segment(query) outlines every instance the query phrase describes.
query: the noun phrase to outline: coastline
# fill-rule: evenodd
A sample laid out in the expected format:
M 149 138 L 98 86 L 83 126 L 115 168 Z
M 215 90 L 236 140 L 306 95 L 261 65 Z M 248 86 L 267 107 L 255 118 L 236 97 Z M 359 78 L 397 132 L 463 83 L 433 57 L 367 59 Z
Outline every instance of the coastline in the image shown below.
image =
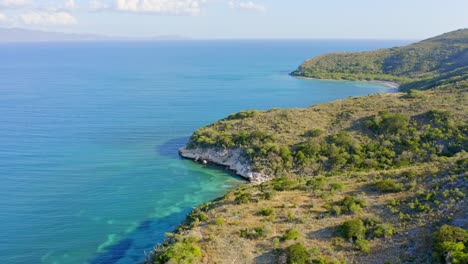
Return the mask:
M 225 167 L 239 176 L 247 180 L 251 183 L 256 184 L 260 184 L 268 181 L 272 179 L 271 177 L 267 175 L 260 172 L 254 172 L 251 168 L 247 160 L 242 157 L 242 150 L 238 148 L 232 149 L 225 149 L 203 148 L 188 149 L 185 147 L 179 148 L 179 154 L 182 158 L 193 160 L 194 162 L 198 162 L 205 165 L 211 163 L 215 165 Z
M 232 149 L 199 148 L 191 149 L 187 149 L 186 146 L 178 149 L 179 156 L 185 159 L 188 159 L 204 165 L 212 164 L 218 166 L 224 167 L 253 184 L 259 184 L 270 181 L 273 178 L 261 172 L 254 172 L 251 168 L 246 159 L 242 155 L 242 150 L 238 148 Z M 313 77 L 295 76 L 290 74 L 292 77 L 310 80 L 321 80 L 343 82 L 362 82 L 377 83 L 385 86 L 389 88 L 389 93 L 397 93 L 400 84 L 388 81 L 380 80 L 367 81 L 365 80 L 347 80 L 325 79 L 311 78 Z
M 339 80 L 335 79 L 322 79 L 310 77 L 300 76 L 298 76 L 290 74 L 290 76 L 301 79 L 310 80 L 322 80 L 327 81 L 346 82 L 359 82 L 376 83 L 381 84 L 389 88 L 391 92 L 398 92 L 398 90 L 400 86 L 400 84 L 394 82 L 382 80 L 374 80 L 370 81 L 366 80 L 347 80 L 343 79 Z

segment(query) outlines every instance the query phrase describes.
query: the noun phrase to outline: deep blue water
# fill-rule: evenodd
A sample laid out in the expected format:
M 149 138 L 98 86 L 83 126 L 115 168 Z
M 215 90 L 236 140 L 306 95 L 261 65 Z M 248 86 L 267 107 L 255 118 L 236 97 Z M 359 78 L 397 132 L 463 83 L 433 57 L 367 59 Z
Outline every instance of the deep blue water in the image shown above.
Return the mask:
M 164 233 L 173 230 L 193 207 L 220 196 L 242 182 L 221 170 L 207 169 L 177 156 L 177 148 L 183 145 L 194 130 L 229 114 L 245 109 L 266 109 L 278 107 L 304 107 L 345 97 L 383 92 L 389 89 L 379 84 L 369 83 L 305 80 L 288 76 L 304 59 L 327 52 L 367 50 L 405 44 L 405 41 L 190 41 L 184 42 L 134 43 L 0 44 L 0 256 L 2 263 L 113 263 L 126 264 L 141 261 L 146 252 L 163 239 Z

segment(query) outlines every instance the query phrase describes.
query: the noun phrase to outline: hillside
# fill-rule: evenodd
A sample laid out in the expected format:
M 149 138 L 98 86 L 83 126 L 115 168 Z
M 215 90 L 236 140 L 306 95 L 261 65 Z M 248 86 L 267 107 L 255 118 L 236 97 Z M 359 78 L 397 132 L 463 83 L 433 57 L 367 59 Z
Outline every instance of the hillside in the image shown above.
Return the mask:
M 267 111 L 250 110 L 234 114 L 196 131 L 180 154 L 196 160 L 226 165 L 252 181 L 258 179 L 251 174 L 262 175 L 261 184 L 243 186 L 219 199 L 194 210 L 174 233 L 170 233 L 166 242 L 158 247 L 148 259 L 150 263 L 447 263 L 468 263 L 468 209 L 466 205 L 468 156 L 468 82 L 466 78 L 466 48 L 461 52 L 443 51 L 441 47 L 466 46 L 466 29 L 423 41 L 431 50 L 440 49 L 438 54 L 446 53 L 449 63 L 421 67 L 424 52 L 414 58 L 410 55 L 391 73 L 415 88 L 404 93 L 382 94 L 350 98 L 299 109 L 274 109 Z M 382 51 L 363 53 L 366 58 L 377 58 Z M 351 59 L 339 58 L 334 67 L 344 69 L 338 61 Z M 358 62 L 363 56 L 353 54 Z M 407 50 L 412 45 L 398 49 Z
M 402 84 L 401 89 L 406 90 L 411 88 L 426 89 L 450 82 L 468 79 L 468 29 L 461 29 L 406 46 L 387 49 L 382 49 L 368 52 L 348 53 L 335 53 L 323 55 L 309 60 L 300 66 L 292 75 L 322 79 L 372 80 L 383 80 L 396 82 Z M 456 76 L 455 80 L 450 78 Z M 441 82 L 442 78 L 446 82 Z

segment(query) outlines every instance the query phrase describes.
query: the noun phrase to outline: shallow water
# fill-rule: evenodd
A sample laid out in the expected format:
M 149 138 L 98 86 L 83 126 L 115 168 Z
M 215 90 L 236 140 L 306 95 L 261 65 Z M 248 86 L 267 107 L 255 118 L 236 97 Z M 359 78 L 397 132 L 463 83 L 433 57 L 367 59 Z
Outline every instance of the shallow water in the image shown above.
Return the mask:
M 134 43 L 0 44 L 0 247 L 1 263 L 117 263 L 122 264 L 140 262 L 146 252 L 163 239 L 164 233 L 173 230 L 193 207 L 222 195 L 229 189 L 242 183 L 240 179 L 231 176 L 223 170 L 207 169 L 177 156 L 177 148 L 184 145 L 191 133 L 199 127 L 243 109 L 267 109 L 277 107 L 302 107 L 346 97 L 388 91 L 387 87 L 374 83 L 305 80 L 288 76 L 305 58 L 331 51 L 353 51 L 396 46 L 404 41 L 191 41 L 185 42 Z

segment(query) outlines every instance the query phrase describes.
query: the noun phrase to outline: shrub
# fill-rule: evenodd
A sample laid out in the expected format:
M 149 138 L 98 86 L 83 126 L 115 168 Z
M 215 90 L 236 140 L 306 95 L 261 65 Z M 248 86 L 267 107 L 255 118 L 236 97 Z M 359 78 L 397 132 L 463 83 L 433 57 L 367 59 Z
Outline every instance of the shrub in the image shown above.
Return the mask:
M 194 239 L 189 238 L 185 239 L 175 243 L 168 248 L 161 254 L 156 256 L 155 263 L 165 263 L 169 262 L 174 263 L 188 264 L 196 262 L 200 260 L 201 256 L 201 250 L 199 246 L 193 244 Z
M 199 209 L 195 209 L 188 217 L 188 220 L 191 222 L 203 222 L 208 220 L 209 219 L 208 215 L 204 212 L 200 211 Z
M 241 192 L 236 196 L 235 201 L 238 204 L 246 204 L 250 202 L 252 198 L 252 194 L 248 193 Z
M 374 236 L 377 237 L 385 237 L 392 236 L 395 232 L 394 228 L 393 227 L 390 223 L 385 223 L 381 224 L 378 224 L 375 229 L 373 233 Z
M 406 97 L 408 98 L 415 99 L 419 98 L 422 99 L 426 98 L 426 94 L 425 96 L 424 92 L 418 90 L 412 89 L 411 89 L 407 91 L 407 93 Z
M 343 237 L 355 241 L 359 240 L 364 238 L 366 231 L 366 229 L 362 220 L 360 219 L 355 219 L 353 220 L 349 220 L 343 223 L 340 228 L 340 232 Z
M 375 188 L 381 192 L 387 193 L 394 192 L 399 192 L 403 189 L 403 185 L 400 183 L 398 183 L 393 180 L 390 179 L 386 179 L 376 182 L 374 185 Z
M 266 208 L 262 208 L 260 211 L 260 215 L 265 216 L 270 216 L 274 214 L 274 209 L 272 207 L 268 207 Z
M 331 242 L 334 247 L 341 248 L 345 247 L 346 242 L 343 238 L 339 237 L 335 237 L 331 239 Z
M 256 239 L 266 236 L 265 231 L 263 227 L 255 227 L 257 228 L 252 228 L 242 229 L 240 232 L 240 236 L 244 238 L 251 239 Z
M 443 225 L 438 231 L 434 233 L 434 251 L 435 255 L 441 263 L 467 263 L 468 258 L 468 254 L 466 248 L 468 241 L 468 231 L 462 228 L 447 225 Z
M 262 193 L 263 197 L 265 200 L 269 200 L 273 199 L 273 198 L 275 195 L 275 191 L 273 190 L 267 190 Z
M 323 133 L 323 131 L 319 129 L 314 129 L 307 131 L 304 135 L 304 136 L 309 137 L 318 137 L 322 135 Z
M 295 188 L 295 181 L 292 180 L 286 177 L 280 177 L 278 178 L 277 178 L 272 181 L 273 189 L 277 191 L 284 191 L 291 190 Z
M 277 237 L 273 239 L 273 247 L 276 251 L 279 247 L 279 243 L 280 243 L 279 237 L 278 239 Z
M 256 110 L 245 110 L 247 111 L 243 111 L 233 114 L 229 115 L 226 119 L 229 120 L 244 119 L 249 118 L 254 116 L 259 112 Z
M 283 236 L 283 240 L 287 241 L 288 240 L 295 240 L 299 238 L 300 234 L 297 230 L 291 229 L 287 231 Z
M 339 191 L 339 192 L 344 190 L 345 188 L 345 184 L 343 183 L 339 182 L 337 183 L 331 183 L 330 186 L 331 190 L 334 191 Z
M 287 263 L 292 264 L 305 264 L 308 262 L 309 258 L 309 253 L 308 253 L 306 248 L 301 243 L 297 243 L 287 248 L 286 253 L 287 251 Z
M 362 208 L 366 206 L 366 204 L 365 200 L 356 198 L 350 196 L 346 196 L 343 200 L 337 203 L 337 205 L 332 206 L 331 209 L 332 213 L 336 215 L 340 215 L 342 213 L 356 213 L 362 211 Z
M 215 224 L 219 226 L 219 225 L 223 225 L 225 221 L 225 219 L 223 218 L 218 218 L 215 220 Z
M 358 239 L 355 244 L 358 249 L 363 252 L 367 254 L 369 254 L 371 252 L 368 241 L 364 239 Z
M 326 184 L 326 178 L 322 176 L 317 176 L 307 181 L 306 185 L 310 187 L 315 191 L 322 190 L 325 188 Z

